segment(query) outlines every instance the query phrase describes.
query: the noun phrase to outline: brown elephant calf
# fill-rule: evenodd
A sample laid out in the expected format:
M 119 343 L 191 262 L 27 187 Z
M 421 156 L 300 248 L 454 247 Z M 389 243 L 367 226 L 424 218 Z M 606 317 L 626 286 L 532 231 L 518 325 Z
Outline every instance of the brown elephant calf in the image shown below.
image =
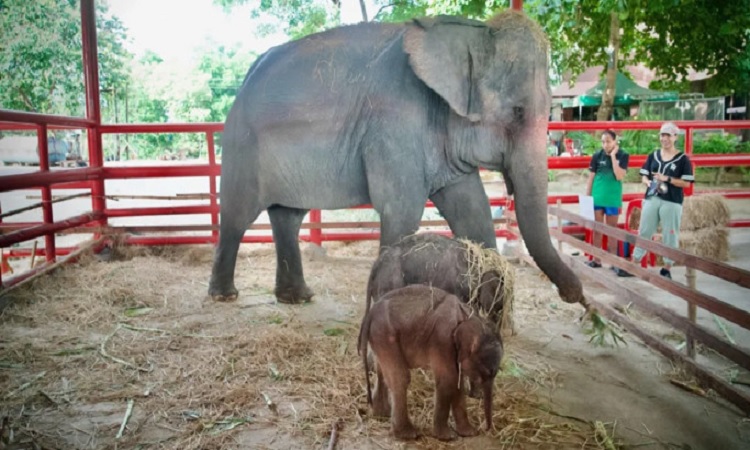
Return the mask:
M 462 436 L 474 436 L 477 432 L 468 420 L 462 377 L 467 377 L 475 386 L 482 386 L 484 395 L 484 412 L 487 429 L 492 425 L 492 390 L 503 352 L 501 340 L 495 327 L 475 314 L 455 296 L 442 290 L 423 285 L 411 285 L 385 294 L 364 317 L 360 331 L 358 347 L 363 358 L 367 380 L 368 403 L 372 405 L 375 414 L 386 416 L 390 413 L 393 432 L 397 439 L 415 439 L 418 434 L 409 418 L 407 408 L 407 391 L 410 380 L 410 369 L 419 368 L 430 370 L 434 373 L 436 386 L 435 397 L 434 432 L 437 438 L 443 440 L 453 439 L 453 434 L 448 424 L 449 412 L 453 413 L 457 433 Z M 368 343 L 374 353 L 377 379 L 374 399 L 370 389 L 367 349 Z M 390 389 L 390 412 L 388 393 Z

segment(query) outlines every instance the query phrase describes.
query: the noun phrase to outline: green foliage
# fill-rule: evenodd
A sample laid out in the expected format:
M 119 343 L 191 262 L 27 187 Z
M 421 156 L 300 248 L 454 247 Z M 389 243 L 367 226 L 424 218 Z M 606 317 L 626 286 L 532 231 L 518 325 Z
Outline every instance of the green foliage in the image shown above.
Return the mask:
M 528 14 L 539 21 L 550 39 L 552 54 L 552 66 L 558 75 L 570 71 L 573 75 L 580 74 L 587 66 L 606 65 L 608 57 L 603 50 L 609 43 L 609 13 L 617 11 L 622 31 L 618 67 L 641 62 L 654 69 L 673 87 L 683 87 L 674 84 L 688 73 L 689 68 L 716 73 L 714 89 L 716 93 L 726 93 L 740 84 L 750 82 L 750 57 L 748 53 L 748 30 L 750 26 L 750 0 L 727 2 L 677 2 L 670 0 L 526 0 L 524 7 Z M 668 86 L 661 83 L 661 89 Z
M 644 155 L 650 153 L 660 146 L 658 130 L 625 130 L 620 137 L 620 148 L 632 155 Z
M 336 26 L 340 24 L 340 2 L 327 0 L 260 0 L 260 6 L 253 10 L 252 16 L 256 18 L 265 13 L 277 19 L 282 24 L 284 33 L 295 39 Z M 248 3 L 248 0 L 214 0 L 214 3 L 221 6 L 228 11 L 233 7 Z M 274 26 L 265 26 L 261 34 L 269 34 L 275 31 Z
M 590 132 L 584 131 L 575 131 L 566 133 L 566 137 L 577 142 L 578 146 L 581 150 L 581 155 L 592 155 L 601 148 L 601 142 L 597 137 Z
M 733 134 L 725 133 L 706 133 L 696 135 L 693 144 L 693 153 L 698 154 L 725 154 L 750 153 L 750 142 L 740 143 L 739 137 Z
M 208 110 L 205 120 L 223 122 L 240 88 L 245 75 L 252 62 L 256 59 L 257 55 L 241 51 L 239 47 L 229 48 L 222 46 L 206 50 L 201 57 L 197 67 L 200 72 L 208 75 L 208 79 L 202 91 L 196 96 L 194 106 Z
M 3 0 L 0 8 L 0 107 L 17 110 L 82 116 L 85 112 L 82 66 L 82 51 L 79 2 L 71 0 Z M 96 1 L 98 15 L 97 28 L 99 46 L 100 84 L 103 91 L 127 79 L 127 65 L 129 57 L 123 46 L 125 31 L 119 20 L 108 16 L 106 4 Z

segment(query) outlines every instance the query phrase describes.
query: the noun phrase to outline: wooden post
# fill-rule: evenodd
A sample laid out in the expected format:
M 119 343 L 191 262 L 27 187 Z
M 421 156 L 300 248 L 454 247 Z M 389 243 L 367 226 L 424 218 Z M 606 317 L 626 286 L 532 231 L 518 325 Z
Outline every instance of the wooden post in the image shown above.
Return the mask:
M 688 330 L 686 333 L 686 350 L 689 357 L 695 360 L 695 345 L 692 333 Z M 691 267 L 686 267 L 686 280 L 689 288 L 695 290 L 696 284 L 696 278 L 695 269 Z M 696 324 L 697 309 L 695 304 L 688 300 L 688 319 L 692 324 Z
M 38 242 L 37 240 L 34 240 L 33 246 L 31 254 L 30 265 L 30 269 L 33 269 L 34 267 L 37 250 Z

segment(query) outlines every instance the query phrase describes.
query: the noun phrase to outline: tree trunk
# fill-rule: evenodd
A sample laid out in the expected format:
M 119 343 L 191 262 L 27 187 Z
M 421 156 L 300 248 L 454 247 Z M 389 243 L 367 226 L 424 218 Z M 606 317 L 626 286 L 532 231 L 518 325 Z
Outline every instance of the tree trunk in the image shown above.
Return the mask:
M 368 22 L 368 17 L 365 2 L 364 0 L 359 0 L 360 7 L 362 16 L 362 21 L 364 22 Z
M 617 68 L 617 62 L 620 45 L 619 24 L 619 19 L 616 12 L 611 12 L 610 34 L 609 45 L 613 50 L 612 55 L 608 55 L 608 61 L 606 77 L 606 88 L 602 97 L 602 103 L 597 113 L 597 121 L 605 121 L 611 118 L 614 107 L 615 88 Z

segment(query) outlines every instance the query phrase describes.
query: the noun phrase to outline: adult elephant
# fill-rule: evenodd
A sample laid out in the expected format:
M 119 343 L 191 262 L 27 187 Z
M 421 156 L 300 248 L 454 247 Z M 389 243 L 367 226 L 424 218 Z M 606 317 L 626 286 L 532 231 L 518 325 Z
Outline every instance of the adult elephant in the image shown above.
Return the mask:
M 381 217 L 381 247 L 417 231 L 427 198 L 432 200 L 455 234 L 493 248 L 497 247 L 487 198 L 477 170 L 482 167 L 503 172 L 509 194 L 515 194 L 518 223 L 531 256 L 553 282 L 567 303 L 583 299 L 580 281 L 561 260 L 550 242 L 546 213 L 547 187 L 546 136 L 550 103 L 546 39 L 538 25 L 519 12 L 506 11 L 485 22 L 445 16 L 399 24 L 367 23 L 325 31 L 269 50 L 251 66 L 227 119 L 223 138 L 220 235 L 208 293 L 216 300 L 235 300 L 234 272 L 238 248 L 245 230 L 266 209 L 269 214 L 277 253 L 276 296 L 284 304 L 310 300 L 313 294 L 304 281 L 298 238 L 301 223 L 308 209 L 336 209 L 371 203 Z

